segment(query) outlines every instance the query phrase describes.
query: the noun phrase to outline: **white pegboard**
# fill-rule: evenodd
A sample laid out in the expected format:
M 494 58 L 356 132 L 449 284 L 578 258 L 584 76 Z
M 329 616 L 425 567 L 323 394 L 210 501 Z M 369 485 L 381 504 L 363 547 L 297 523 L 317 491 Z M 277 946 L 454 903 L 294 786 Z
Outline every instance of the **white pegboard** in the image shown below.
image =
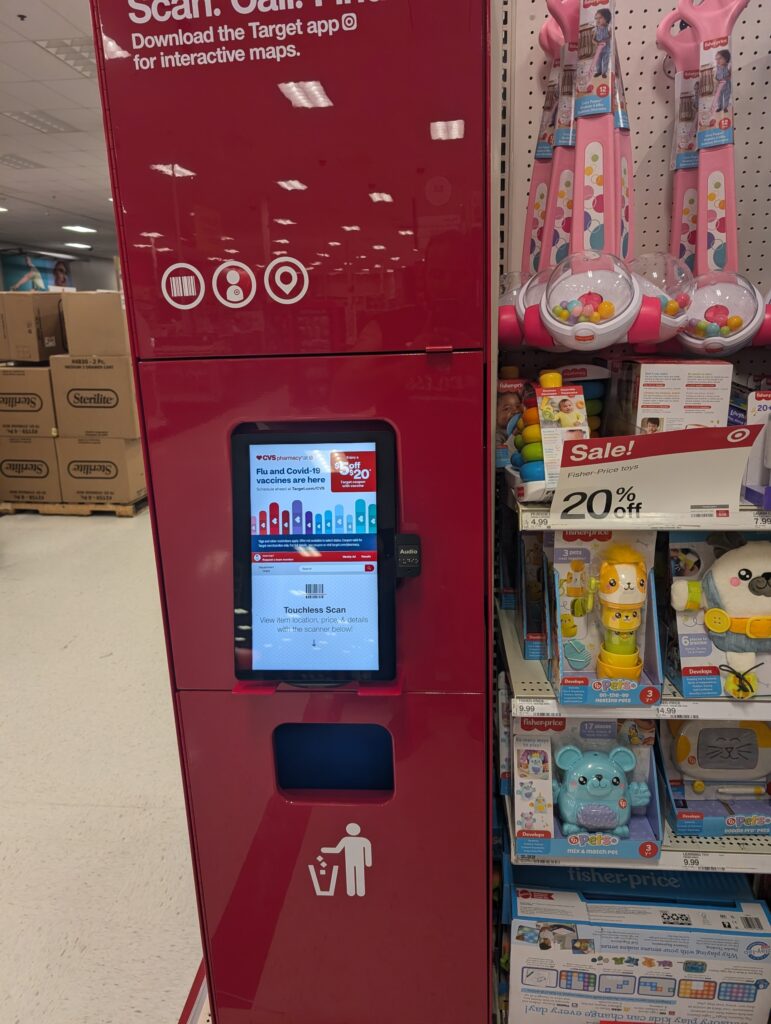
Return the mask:
M 673 85 L 664 68 L 665 57 L 655 46 L 655 31 L 663 16 L 674 10 L 674 0 L 662 4 L 635 0 L 616 0 L 616 30 L 633 136 L 635 171 L 637 229 L 637 251 L 668 251 L 671 186 L 669 166 Z M 736 117 L 736 173 L 739 213 L 739 239 L 742 270 L 765 294 L 771 287 L 771 257 L 768 242 L 771 225 L 771 139 L 764 128 L 771 90 L 771 1 L 751 0 L 736 25 L 732 39 Z M 536 37 L 547 13 L 545 0 L 508 0 L 507 44 L 511 49 L 508 62 L 507 158 L 509 173 L 506 219 L 508 269 L 519 268 L 523 224 L 533 159 L 534 139 L 541 113 L 547 66 Z

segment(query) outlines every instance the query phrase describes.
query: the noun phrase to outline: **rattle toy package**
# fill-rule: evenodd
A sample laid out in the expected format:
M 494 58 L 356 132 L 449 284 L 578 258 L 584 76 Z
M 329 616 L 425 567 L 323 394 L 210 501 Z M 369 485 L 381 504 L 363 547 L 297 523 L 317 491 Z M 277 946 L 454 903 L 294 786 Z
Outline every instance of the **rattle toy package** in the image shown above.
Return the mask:
M 517 718 L 513 719 L 512 771 L 514 833 L 517 856 L 552 856 L 586 858 L 655 859 L 659 857 L 662 833 L 653 750 L 656 728 L 651 720 Z
M 688 721 L 671 720 L 659 724 L 659 752 L 668 795 L 667 816 L 674 831 L 680 835 L 713 837 L 731 835 L 771 835 L 771 729 L 767 723 L 747 721 L 727 722 L 698 720 Z
M 654 531 L 559 531 L 554 533 L 552 619 L 555 625 L 557 671 L 553 674 L 560 703 L 620 707 L 660 703 L 663 679 L 659 648 L 656 602 L 652 578 L 656 535 Z
M 771 534 L 672 532 L 670 536 L 669 556 L 671 584 L 665 646 L 668 677 L 686 698 L 726 698 L 746 700 L 758 695 L 771 695 Z
M 766 1024 L 771 1006 L 769 975 L 771 920 L 766 904 L 754 897 L 744 875 L 620 870 L 608 867 L 553 869 L 538 867 L 514 869 L 510 961 L 509 1024 L 562 1024 L 566 1021 L 620 1024 Z
M 549 625 L 544 589 L 544 581 L 547 571 L 544 554 L 544 541 L 543 534 L 539 532 L 521 532 L 519 536 L 519 592 L 522 598 L 520 602 L 516 621 L 523 657 L 527 660 L 542 660 L 547 657 Z

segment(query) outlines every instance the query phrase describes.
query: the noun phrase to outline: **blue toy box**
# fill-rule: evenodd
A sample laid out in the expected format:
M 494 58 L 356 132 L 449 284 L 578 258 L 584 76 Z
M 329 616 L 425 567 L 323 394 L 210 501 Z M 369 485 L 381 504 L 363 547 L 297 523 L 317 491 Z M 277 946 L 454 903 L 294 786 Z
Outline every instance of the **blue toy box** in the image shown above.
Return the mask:
M 512 734 L 512 829 L 517 857 L 556 857 L 580 860 L 640 860 L 649 864 L 659 858 L 663 833 L 654 753 L 655 725 L 651 720 L 614 719 L 514 718 Z M 594 767 L 581 784 L 578 780 L 581 766 L 591 754 Z M 608 763 L 610 770 L 604 776 L 598 771 L 599 758 Z
M 569 1020 L 587 1024 L 767 1024 L 771 1001 L 769 983 L 771 947 L 771 918 L 765 904 L 755 898 L 742 875 L 620 870 L 608 866 L 564 869 L 516 868 L 514 874 L 510 967 L 510 1024 L 562 1024 Z

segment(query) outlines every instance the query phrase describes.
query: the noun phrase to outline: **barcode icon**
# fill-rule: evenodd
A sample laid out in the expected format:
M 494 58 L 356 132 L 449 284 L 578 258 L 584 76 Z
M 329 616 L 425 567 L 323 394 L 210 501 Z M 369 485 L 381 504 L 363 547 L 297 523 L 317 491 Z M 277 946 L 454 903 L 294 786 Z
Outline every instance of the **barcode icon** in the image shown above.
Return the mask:
M 305 598 L 324 598 L 324 584 L 315 584 L 305 583 Z
M 193 297 L 197 294 L 198 286 L 196 278 L 190 274 L 183 276 L 177 276 L 171 277 L 169 283 L 172 296 L 176 298 L 183 297 Z
M 742 927 L 747 930 L 762 930 L 763 924 L 761 920 L 757 917 L 742 917 L 741 920 Z

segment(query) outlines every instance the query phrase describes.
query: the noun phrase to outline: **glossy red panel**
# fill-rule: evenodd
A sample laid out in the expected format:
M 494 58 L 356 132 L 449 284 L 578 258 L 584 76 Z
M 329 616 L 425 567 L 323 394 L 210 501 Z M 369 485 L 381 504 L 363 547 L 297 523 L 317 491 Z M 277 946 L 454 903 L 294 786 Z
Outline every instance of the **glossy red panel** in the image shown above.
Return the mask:
M 202 909 L 207 933 L 208 976 L 218 1024 L 427 1024 L 482 1024 L 488 1017 L 486 706 L 484 696 L 409 695 L 401 699 L 363 699 L 351 694 L 281 694 L 270 696 L 188 693 L 178 695 Z M 276 789 L 272 739 L 275 727 L 284 722 L 376 723 L 389 729 L 393 740 L 396 785 L 389 800 L 365 793 L 317 794 L 295 801 Z M 370 842 L 371 866 L 362 872 L 364 896 L 347 895 L 344 855 L 325 852 L 346 838 L 348 824 L 358 825 L 360 837 Z M 331 896 L 316 896 L 311 869 L 319 870 L 319 889 L 335 887 Z
M 236 685 L 233 664 L 233 586 L 230 434 L 238 424 L 257 420 L 270 423 L 307 420 L 310 428 L 326 421 L 382 420 L 393 425 L 397 450 L 398 529 L 422 536 L 422 576 L 402 581 L 396 590 L 397 678 L 393 688 L 415 692 L 483 692 L 486 686 L 484 453 L 481 445 L 483 425 L 483 362 L 481 352 L 446 355 L 333 356 L 314 359 L 186 360 L 141 363 L 139 371 L 176 686 L 183 689 L 230 689 Z
M 133 319 L 135 349 L 141 358 L 217 355 L 399 351 L 450 343 L 461 349 L 483 345 L 485 316 L 485 48 L 485 6 L 482 0 L 455 0 L 441 4 L 391 0 L 93 0 L 104 43 L 102 74 L 125 280 Z M 309 288 L 296 304 L 303 278 L 268 276 L 277 298 L 271 298 L 263 278 L 269 263 L 285 255 L 299 261 L 308 271 Z M 243 263 L 229 298 L 226 262 Z M 189 265 L 170 272 L 163 297 L 163 275 L 179 262 Z

